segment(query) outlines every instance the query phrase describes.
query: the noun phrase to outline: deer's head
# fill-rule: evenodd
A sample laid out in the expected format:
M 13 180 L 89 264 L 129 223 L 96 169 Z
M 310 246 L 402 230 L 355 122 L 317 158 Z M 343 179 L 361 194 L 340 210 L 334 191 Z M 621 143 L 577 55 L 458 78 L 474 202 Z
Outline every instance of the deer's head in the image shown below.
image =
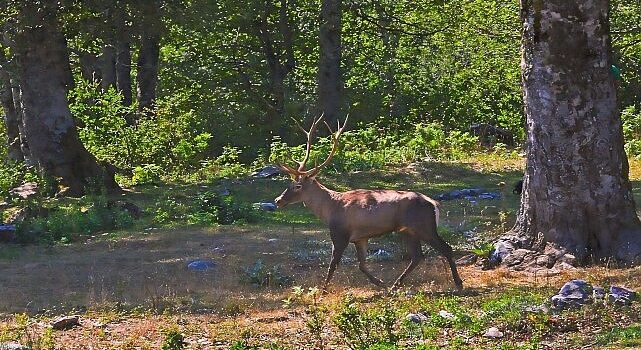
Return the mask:
M 308 193 L 310 188 L 318 186 L 315 178 L 323 167 L 325 167 L 331 160 L 337 149 L 339 143 L 339 139 L 345 127 L 347 120 L 341 125 L 340 121 L 337 122 L 337 130 L 333 131 L 327 122 L 323 122 L 327 127 L 332 138 L 332 148 L 328 156 L 322 164 L 314 166 L 313 169 L 305 170 L 306 165 L 311 153 L 312 142 L 316 128 L 323 116 L 314 119 L 308 132 L 296 121 L 297 125 L 307 137 L 306 152 L 303 161 L 297 161 L 298 167 L 296 168 L 283 164 L 278 165 L 283 171 L 291 176 L 292 182 L 288 188 L 278 197 L 275 200 L 277 207 L 281 208 L 289 204 L 297 203 L 303 201 L 306 193 Z

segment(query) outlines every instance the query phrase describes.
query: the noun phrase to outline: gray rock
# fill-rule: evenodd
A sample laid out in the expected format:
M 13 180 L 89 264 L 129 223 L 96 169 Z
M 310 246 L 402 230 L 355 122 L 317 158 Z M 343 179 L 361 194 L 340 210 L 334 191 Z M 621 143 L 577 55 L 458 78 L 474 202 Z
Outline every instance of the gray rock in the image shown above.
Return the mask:
M 444 310 L 440 310 L 438 314 L 443 318 L 446 319 L 450 320 L 454 320 L 456 318 L 455 315 Z
M 30 348 L 19 343 L 15 342 L 0 342 L 0 350 L 30 350 Z
M 278 166 L 268 165 L 261 169 L 252 173 L 250 176 L 254 178 L 268 178 L 281 174 L 281 170 Z
M 26 199 L 34 195 L 38 192 L 38 184 L 35 182 L 28 182 L 21 185 L 10 190 L 9 189 L 9 194 L 17 196 L 23 199 Z
M 574 267 L 575 265 L 576 267 L 576 258 L 574 255 L 565 253 L 567 254 L 565 254 L 556 260 L 558 261 L 557 262 L 565 263 Z
M 266 211 L 275 211 L 277 208 L 276 204 L 271 202 L 259 202 L 257 203 L 253 203 L 253 206 L 254 208 Z
M 510 267 L 518 265 L 524 261 L 528 255 L 530 255 L 534 254 L 534 252 L 530 250 L 524 249 L 518 249 L 513 251 L 503 258 L 503 262 L 506 266 Z
M 514 250 L 514 246 L 511 242 L 505 241 L 500 241 L 495 244 L 495 248 L 490 255 L 489 260 L 489 264 L 492 266 L 496 266 L 500 264 L 503 260 L 506 257 Z
M 594 286 L 593 289 L 593 298 L 596 300 L 601 300 L 605 299 L 606 292 L 605 291 L 603 287 L 598 286 Z
M 630 289 L 623 287 L 615 286 L 611 286 L 609 292 L 608 301 L 620 305 L 630 305 L 636 298 L 636 292 Z
M 495 327 L 491 327 L 485 332 L 483 336 L 489 338 L 493 338 L 495 339 L 502 338 L 504 335 L 499 329 Z
M 216 267 L 216 263 L 210 260 L 198 259 L 199 260 L 195 260 L 188 263 L 187 268 L 192 271 L 201 271 L 199 272 L 206 271 L 212 269 Z
M 550 311 L 549 307 L 545 304 L 540 304 L 542 305 L 534 306 L 528 306 L 523 309 L 524 312 L 537 313 L 548 314 L 551 312 Z
M 425 315 L 421 313 L 410 313 L 406 316 L 406 320 L 407 320 L 413 323 L 422 323 L 428 321 L 428 317 Z
M 541 255 L 536 258 L 536 265 L 540 266 L 545 267 L 551 268 L 553 265 L 553 261 L 551 257 L 547 255 Z
M 80 319 L 78 315 L 74 315 L 70 316 L 62 316 L 58 318 L 51 322 L 51 327 L 55 330 L 64 330 L 72 328 L 80 325 L 79 319 L 80 321 Z
M 367 259 L 373 261 L 387 261 L 392 260 L 393 256 L 393 254 L 383 249 L 377 249 L 377 250 L 370 254 Z
M 557 295 L 552 296 L 551 300 L 552 304 L 556 310 L 561 310 L 574 307 L 579 307 L 588 303 L 592 294 L 592 288 L 585 280 L 571 280 L 562 287 Z

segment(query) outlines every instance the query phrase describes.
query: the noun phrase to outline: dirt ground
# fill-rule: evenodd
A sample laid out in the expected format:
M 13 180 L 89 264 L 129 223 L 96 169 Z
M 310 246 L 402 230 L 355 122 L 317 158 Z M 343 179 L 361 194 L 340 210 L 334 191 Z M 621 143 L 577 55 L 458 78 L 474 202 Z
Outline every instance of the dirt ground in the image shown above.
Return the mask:
M 35 327 L 43 328 L 47 319 L 61 314 L 80 313 L 82 327 L 56 333 L 56 344 L 64 344 L 64 349 L 96 349 L 159 348 L 166 330 L 178 325 L 187 337 L 188 349 L 228 348 L 232 340 L 247 337 L 261 341 L 286 341 L 290 346 L 304 348 L 309 340 L 304 334 L 304 321 L 297 310 L 283 308 L 283 300 L 292 294 L 289 287 L 257 287 L 248 282 L 245 271 L 260 259 L 267 266 L 277 266 L 284 275 L 293 276 L 295 286 L 313 287 L 321 281 L 325 273 L 331 247 L 325 230 L 317 228 L 299 228 L 222 227 L 217 229 L 151 231 L 147 234 L 115 239 L 100 237 L 68 246 L 3 247 L 1 252 L 5 258 L 0 261 L 0 308 L 7 323 L 12 313 L 44 314 L 43 322 Z M 641 289 L 640 269 L 608 270 L 604 268 L 582 269 L 547 278 L 522 275 L 504 270 L 482 271 L 475 267 L 461 267 L 460 272 L 468 289 L 474 293 L 491 293 L 493 288 L 514 285 L 538 287 L 560 286 L 566 280 L 573 277 L 600 279 Z M 334 278 L 331 290 L 324 298 L 340 300 L 347 292 L 373 298 L 383 297 L 388 291 L 369 284 L 357 267 L 351 249 Z M 407 279 L 407 292 L 446 293 L 454 288 L 443 258 L 430 256 Z M 371 250 L 381 247 L 396 253 L 391 261 L 369 262 L 373 271 L 387 281 L 392 281 L 408 263 L 403 260 L 401 244 L 394 239 L 371 242 Z M 215 267 L 205 273 L 187 270 L 188 261 L 205 258 L 215 262 Z
M 268 267 L 277 266 L 283 275 L 294 277 L 293 284 L 308 287 L 317 285 L 323 278 L 331 250 L 329 239 L 324 229 L 242 228 L 222 227 L 210 230 L 176 229 L 150 232 L 146 235 L 112 240 L 99 238 L 67 246 L 53 246 L 1 247 L 5 255 L 14 255 L 0 262 L 0 310 L 5 313 L 81 310 L 97 305 L 108 305 L 114 303 L 124 306 L 145 305 L 152 308 L 175 307 L 205 312 L 209 309 L 243 308 L 271 309 L 281 304 L 280 300 L 289 292 L 289 288 L 269 287 L 258 288 L 249 282 L 244 271 L 260 260 Z M 410 276 L 409 284 L 433 284 L 446 286 L 451 280 L 442 258 L 432 258 Z M 367 285 L 367 280 L 356 267 L 353 251 L 348 250 L 333 282 L 335 288 L 352 288 Z M 400 255 L 392 261 L 370 262 L 371 268 L 390 282 L 407 264 Z M 188 263 L 197 259 L 206 259 L 215 262 L 215 267 L 207 271 L 192 271 L 187 268 Z M 370 244 L 370 249 L 384 246 L 388 250 L 402 250 L 400 242 L 389 240 Z

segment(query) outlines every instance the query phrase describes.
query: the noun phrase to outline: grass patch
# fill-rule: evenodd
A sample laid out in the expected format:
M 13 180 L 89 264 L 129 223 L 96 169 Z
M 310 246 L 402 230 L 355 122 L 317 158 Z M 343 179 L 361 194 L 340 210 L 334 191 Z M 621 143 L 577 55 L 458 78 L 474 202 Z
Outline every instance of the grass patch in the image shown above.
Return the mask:
M 616 344 L 625 347 L 630 347 L 641 346 L 641 324 L 638 324 L 620 328 L 616 328 L 606 331 L 602 333 L 597 336 L 597 344 L 602 345 Z

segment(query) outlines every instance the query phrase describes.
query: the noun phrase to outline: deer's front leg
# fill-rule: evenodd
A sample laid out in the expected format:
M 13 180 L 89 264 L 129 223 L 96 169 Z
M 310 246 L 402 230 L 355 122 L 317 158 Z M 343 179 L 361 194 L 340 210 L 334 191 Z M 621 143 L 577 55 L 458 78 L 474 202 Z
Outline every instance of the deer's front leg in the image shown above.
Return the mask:
M 349 242 L 347 235 L 341 235 L 331 232 L 332 244 L 333 242 L 332 256 L 323 288 L 325 291 L 333 275 L 336 268 L 339 263 L 346 248 Z
M 366 264 L 366 260 L 367 248 L 368 244 L 367 239 L 365 239 L 355 242 L 354 242 L 356 249 L 357 256 L 359 264 L 359 268 L 368 278 L 372 283 L 378 286 L 381 286 L 385 283 L 381 279 L 377 278 L 371 274 Z

